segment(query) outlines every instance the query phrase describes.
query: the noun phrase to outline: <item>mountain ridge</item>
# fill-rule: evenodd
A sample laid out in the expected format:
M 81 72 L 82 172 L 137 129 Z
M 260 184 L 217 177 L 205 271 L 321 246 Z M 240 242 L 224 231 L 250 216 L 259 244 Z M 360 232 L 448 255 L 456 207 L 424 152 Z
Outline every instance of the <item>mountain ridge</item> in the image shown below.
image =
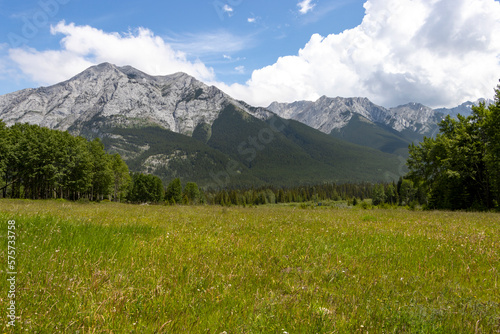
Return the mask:
M 477 105 L 481 102 L 490 103 L 492 101 L 481 99 L 475 102 L 467 102 L 455 108 L 448 108 L 433 109 L 422 104 L 413 102 L 391 108 L 386 108 L 375 104 L 367 98 L 361 97 L 353 97 L 349 98 L 339 97 L 332 98 L 323 96 L 315 101 L 297 101 L 289 103 L 272 102 L 267 108 L 281 117 L 293 119 L 303 123 L 322 132 L 352 143 L 377 149 L 381 151 L 406 157 L 408 156 L 408 146 L 412 143 L 422 141 L 424 137 L 434 137 L 439 131 L 439 122 L 449 115 L 456 118 L 458 114 L 470 115 L 472 105 Z
M 118 67 L 107 62 L 92 67 L 63 82 L 51 86 L 24 90 L 0 96 L 0 116 L 8 125 L 17 122 L 24 122 L 46 126 L 53 129 L 68 130 L 75 134 L 80 134 L 82 127 L 93 119 L 102 118 L 117 126 L 139 126 L 155 124 L 180 134 L 191 134 L 199 123 L 212 124 L 226 104 L 235 104 L 252 115 L 247 108 L 214 86 L 207 86 L 189 75 L 180 72 L 165 76 L 151 76 L 130 66 Z M 272 115 L 261 111 L 256 116 L 262 118 Z
M 367 98 L 355 97 L 348 98 L 340 97 L 331 98 L 324 96 L 315 101 L 300 101 L 289 103 L 283 103 L 273 102 L 267 108 L 281 117 L 295 119 L 323 132 L 328 134 L 335 130 L 341 129 L 348 124 L 355 113 L 375 123 L 380 123 L 390 127 L 399 132 L 406 130 L 413 131 L 423 135 L 431 133 L 435 128 L 431 125 L 436 125 L 439 120 L 442 119 L 442 115 L 430 108 L 418 103 L 410 103 L 393 108 L 388 109 L 384 107 L 376 105 Z

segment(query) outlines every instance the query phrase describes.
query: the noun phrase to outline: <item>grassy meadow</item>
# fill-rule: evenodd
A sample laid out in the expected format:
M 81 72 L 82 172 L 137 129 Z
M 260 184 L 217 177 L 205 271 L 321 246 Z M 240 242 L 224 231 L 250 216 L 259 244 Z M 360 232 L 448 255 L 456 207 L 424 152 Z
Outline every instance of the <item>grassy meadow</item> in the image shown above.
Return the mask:
M 130 205 L 113 203 L 78 203 L 55 201 L 0 200 L 0 234 L 2 239 L 0 297 L 2 307 L 1 332 L 9 333 L 372 333 L 500 333 L 500 214 L 491 213 L 435 212 L 382 209 L 369 210 L 325 207 L 309 208 L 270 206 L 251 208 L 204 206 L 199 207 Z M 16 330 L 7 326 L 8 283 L 6 279 L 8 220 L 16 220 L 17 247 Z

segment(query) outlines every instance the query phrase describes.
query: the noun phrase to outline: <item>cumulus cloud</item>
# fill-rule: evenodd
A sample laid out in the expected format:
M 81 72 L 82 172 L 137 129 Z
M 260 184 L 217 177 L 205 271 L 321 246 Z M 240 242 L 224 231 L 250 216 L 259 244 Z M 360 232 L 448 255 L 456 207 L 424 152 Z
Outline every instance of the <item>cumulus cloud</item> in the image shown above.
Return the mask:
M 202 80 L 214 80 L 215 76 L 213 70 L 199 61 L 189 61 L 184 53 L 176 51 L 160 37 L 156 36 L 148 29 L 140 28 L 135 31 L 124 34 L 114 33 L 108 33 L 89 26 L 77 26 L 73 23 L 67 24 L 63 21 L 50 29 L 52 34 L 61 34 L 65 36 L 61 42 L 61 50 L 55 50 L 39 51 L 35 49 L 23 49 L 19 48 L 9 50 L 9 56 L 18 65 L 21 70 L 35 81 L 45 84 L 53 84 L 67 79 L 93 65 L 104 62 L 108 62 L 118 65 L 130 65 L 152 75 L 163 75 L 181 71 L 185 72 Z
M 300 1 L 297 5 L 299 8 L 299 12 L 302 14 L 306 14 L 309 12 L 314 8 L 315 4 L 312 4 L 312 0 L 302 0 L 304 1 Z
M 445 106 L 455 106 L 467 100 L 474 100 L 480 97 L 491 97 L 500 73 L 500 3 L 494 0 L 369 0 L 364 4 L 365 16 L 361 25 L 338 34 L 332 34 L 325 37 L 315 33 L 297 55 L 280 57 L 275 64 L 254 71 L 246 84 L 220 85 L 227 93 L 256 105 L 266 106 L 273 101 L 315 100 L 322 95 L 333 96 L 366 96 L 376 103 L 389 107 L 413 101 L 423 103 L 432 107 Z M 304 6 L 310 1 L 303 1 Z

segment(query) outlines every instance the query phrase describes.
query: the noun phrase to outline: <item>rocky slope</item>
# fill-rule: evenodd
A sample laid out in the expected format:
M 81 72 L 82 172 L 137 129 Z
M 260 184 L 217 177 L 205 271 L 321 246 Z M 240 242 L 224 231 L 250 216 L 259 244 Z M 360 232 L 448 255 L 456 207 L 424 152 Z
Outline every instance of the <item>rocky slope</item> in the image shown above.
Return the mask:
M 459 114 L 466 116 L 470 115 L 472 106 L 481 103 L 492 104 L 491 100 L 480 99 L 475 102 L 466 102 L 454 108 L 447 108 L 433 109 L 418 103 L 410 103 L 392 108 L 386 108 L 376 105 L 366 98 L 344 98 L 340 97 L 332 98 L 324 96 L 315 101 L 299 101 L 291 103 L 282 103 L 274 102 L 266 108 L 282 117 L 296 120 L 328 134 L 341 132 L 352 121 L 356 121 L 360 118 L 352 119 L 356 115 L 361 116 L 361 118 L 385 128 L 389 128 L 400 133 L 407 139 L 413 140 L 420 139 L 424 136 L 432 136 L 436 134 L 438 129 L 437 125 L 447 114 L 455 118 Z
M 420 104 L 412 103 L 389 109 L 376 105 L 366 98 L 343 98 L 341 97 L 331 98 L 324 96 L 314 102 L 302 101 L 291 103 L 280 103 L 274 102 L 267 108 L 280 116 L 286 118 L 290 118 L 299 121 L 323 132 L 328 134 L 335 130 L 344 128 L 356 113 L 370 121 L 388 126 L 399 132 L 406 130 L 416 132 L 420 134 L 427 134 L 433 131 L 437 123 L 442 117 L 442 115 L 427 107 Z
M 267 108 L 281 117 L 296 120 L 328 134 L 334 129 L 344 128 L 355 113 L 373 121 L 380 122 L 384 120 L 385 116 L 385 109 L 374 104 L 366 98 L 331 98 L 324 96 L 314 102 L 306 101 L 300 101 L 288 104 L 274 102 Z
M 262 109 L 251 108 L 233 99 L 215 87 L 206 85 L 185 73 L 178 73 L 166 76 L 150 76 L 129 66 L 119 67 L 105 63 L 90 68 L 66 81 L 49 87 L 23 90 L 9 94 L 0 97 L 0 118 L 9 125 L 18 122 L 36 124 L 54 129 L 67 130 L 77 135 L 90 130 L 97 133 L 103 128 L 118 127 L 133 127 L 149 125 L 157 125 L 177 133 L 191 135 L 196 127 L 203 123 L 211 125 L 225 106 L 232 104 L 245 111 L 262 119 L 268 117 L 272 114 Z

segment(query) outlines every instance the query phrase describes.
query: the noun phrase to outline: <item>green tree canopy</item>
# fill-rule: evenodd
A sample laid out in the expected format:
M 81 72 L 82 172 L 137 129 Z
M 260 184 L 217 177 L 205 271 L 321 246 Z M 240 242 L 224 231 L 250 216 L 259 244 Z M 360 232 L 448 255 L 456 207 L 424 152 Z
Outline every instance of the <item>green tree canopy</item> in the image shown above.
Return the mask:
M 132 202 L 139 203 L 149 203 L 147 202 L 156 203 L 161 202 L 164 198 L 164 191 L 162 182 L 160 178 L 154 175 L 138 173 L 134 173 L 132 176 L 132 180 L 129 192 L 128 193 L 127 199 Z
M 451 210 L 472 208 L 485 209 L 497 207 L 500 199 L 500 157 L 500 92 L 497 86 L 495 103 L 486 108 L 485 103 L 472 107 L 472 115 L 465 117 L 459 115 L 457 120 L 447 117 L 440 124 L 440 133 L 434 138 L 425 138 L 423 142 L 418 145 L 411 145 L 409 158 L 407 162 L 409 169 L 408 177 L 417 182 L 421 183 L 423 187 L 429 191 L 429 204 L 430 208 L 453 209 Z
M 4 123 L 0 121 L 0 194 L 4 197 L 42 199 L 53 198 L 78 199 L 83 197 L 89 199 L 99 200 L 109 196 L 113 182 L 113 173 L 120 173 L 113 168 L 120 166 L 121 170 L 125 165 L 119 156 L 114 157 L 115 164 L 111 165 L 112 159 L 104 150 L 102 143 L 98 140 L 90 142 L 81 137 L 75 137 L 67 132 L 52 130 L 35 125 L 23 124 L 16 124 L 7 128 Z
M 121 158 L 119 154 L 115 154 L 111 156 L 111 165 L 113 173 L 113 192 L 115 200 L 120 201 L 126 196 L 126 191 L 128 190 L 131 179 L 128 166 L 125 163 Z
M 181 182 L 179 178 L 175 178 L 177 179 L 172 180 L 167 187 L 165 197 L 168 202 L 174 203 L 178 203 L 178 204 L 182 202 L 182 187 Z
M 377 205 L 385 203 L 386 197 L 384 186 L 381 184 L 377 184 L 379 185 L 375 185 L 373 190 L 372 197 L 373 205 Z
M 187 199 L 189 203 L 198 203 L 200 202 L 201 194 L 197 184 L 193 182 L 188 182 L 185 187 L 183 192 L 183 196 Z

